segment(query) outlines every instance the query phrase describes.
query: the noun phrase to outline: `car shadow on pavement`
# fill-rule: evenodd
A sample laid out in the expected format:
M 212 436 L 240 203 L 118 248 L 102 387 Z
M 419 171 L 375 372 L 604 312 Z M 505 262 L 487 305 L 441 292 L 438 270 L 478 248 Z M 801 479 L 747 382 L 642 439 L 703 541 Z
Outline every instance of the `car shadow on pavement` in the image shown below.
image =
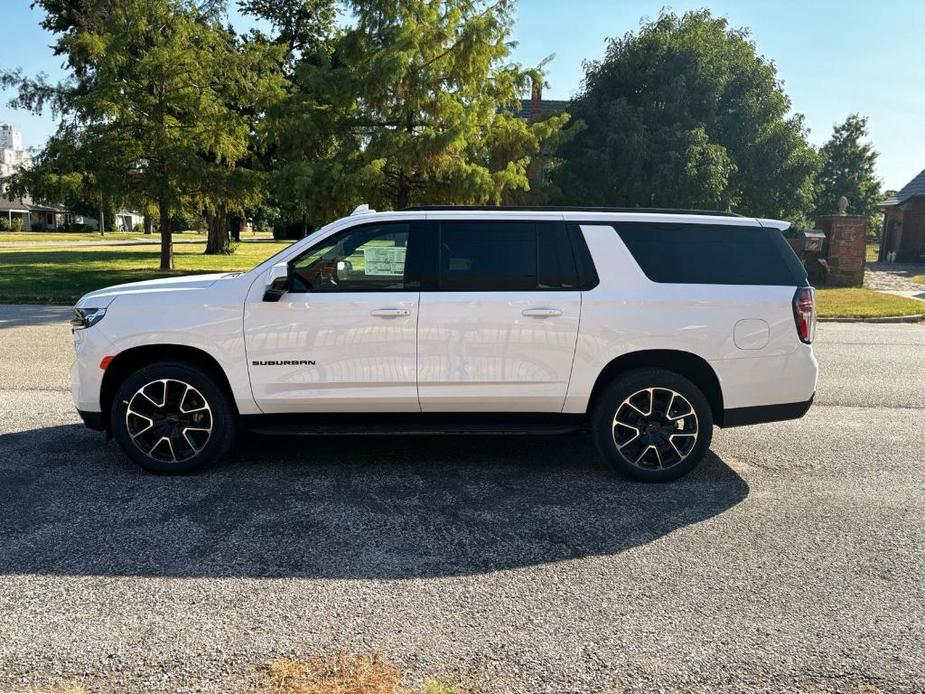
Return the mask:
M 247 437 L 228 460 L 203 475 L 159 478 L 133 466 L 112 442 L 75 424 L 0 435 L 0 574 L 214 577 L 410 578 L 466 575 L 598 555 L 610 555 L 657 539 L 673 531 L 721 514 L 747 497 L 749 488 L 742 478 L 711 452 L 694 473 L 674 483 L 650 485 L 630 482 L 609 472 L 598 460 L 588 437 L 374 437 L 306 438 Z

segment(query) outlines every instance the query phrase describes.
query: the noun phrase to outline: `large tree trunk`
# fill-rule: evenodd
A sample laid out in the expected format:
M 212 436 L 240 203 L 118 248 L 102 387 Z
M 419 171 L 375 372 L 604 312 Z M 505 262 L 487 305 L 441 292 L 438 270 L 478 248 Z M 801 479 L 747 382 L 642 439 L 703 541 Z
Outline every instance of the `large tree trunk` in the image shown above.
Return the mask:
M 104 211 L 102 195 L 100 197 L 100 205 L 99 212 L 98 229 L 101 236 L 103 236 L 105 231 L 105 215 Z
M 228 219 L 228 215 L 224 207 L 220 206 L 217 210 L 207 212 L 206 216 L 207 222 L 207 245 L 205 250 L 205 254 L 227 254 L 231 253 Z
M 243 220 L 239 214 L 234 214 L 230 220 L 230 229 L 232 238 L 236 242 L 240 242 L 241 229 L 243 225 Z
M 161 239 L 160 270 L 169 270 L 173 269 L 172 231 L 170 224 L 170 206 L 168 201 L 163 197 L 159 202 L 160 230 Z
M 152 234 L 153 230 L 153 218 L 149 213 L 145 213 L 143 217 L 143 222 L 144 234 L 148 235 Z

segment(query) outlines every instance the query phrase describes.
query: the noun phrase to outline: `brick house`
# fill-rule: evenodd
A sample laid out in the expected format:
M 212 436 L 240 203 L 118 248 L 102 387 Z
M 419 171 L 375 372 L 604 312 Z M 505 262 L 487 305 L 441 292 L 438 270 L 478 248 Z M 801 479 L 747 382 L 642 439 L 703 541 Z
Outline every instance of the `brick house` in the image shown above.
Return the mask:
M 895 252 L 896 262 L 913 263 L 925 262 L 925 169 L 894 195 L 878 205 L 884 214 L 884 220 L 881 232 L 881 242 L 878 260 L 882 262 L 887 260 L 888 253 Z

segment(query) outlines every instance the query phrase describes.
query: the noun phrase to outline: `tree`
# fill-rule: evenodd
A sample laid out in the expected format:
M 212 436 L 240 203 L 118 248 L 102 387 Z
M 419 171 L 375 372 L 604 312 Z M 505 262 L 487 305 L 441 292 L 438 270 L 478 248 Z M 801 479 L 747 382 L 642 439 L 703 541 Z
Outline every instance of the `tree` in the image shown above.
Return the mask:
M 248 113 L 259 111 L 259 104 L 279 98 L 283 80 L 276 69 L 279 51 L 258 41 L 238 42 L 234 34 L 219 23 L 221 3 L 214 0 L 198 3 L 193 0 L 36 0 L 45 13 L 43 26 L 56 34 L 55 53 L 64 56 L 68 77 L 56 85 L 10 72 L 3 74 L 2 84 L 20 89 L 14 104 L 39 111 L 47 104 L 62 117 L 61 126 L 77 134 L 95 176 L 116 181 L 123 194 L 157 203 L 161 235 L 161 269 L 173 267 L 171 216 L 188 199 L 207 195 L 204 183 L 221 179 L 225 170 L 234 169 L 247 154 L 253 129 Z
M 281 56 L 290 74 L 297 60 L 304 57 L 311 57 L 324 47 L 331 37 L 337 15 L 336 0 L 239 0 L 239 6 L 242 12 L 264 20 L 269 24 L 273 32 L 273 37 L 269 39 L 259 32 L 255 32 L 256 36 L 285 48 Z
M 821 167 L 815 180 L 815 203 L 818 212 L 832 213 L 836 211 L 839 198 L 844 195 L 848 200 L 850 213 L 872 217 L 879 214 L 877 204 L 884 198 L 881 194 L 881 182 L 877 177 L 875 171 L 878 154 L 872 144 L 868 141 L 867 118 L 853 113 L 842 123 L 835 126 L 831 139 L 820 149 Z
M 96 218 L 100 235 L 105 235 L 106 220 L 113 220 L 115 207 L 122 202 L 115 182 L 103 168 L 97 175 L 92 152 L 83 146 L 79 133 L 65 124 L 47 143 L 34 159 L 30 167 L 20 169 L 4 181 L 7 194 L 10 198 L 31 196 L 34 200 L 61 203 L 74 212 Z
M 500 203 L 510 191 L 528 189 L 527 167 L 542 143 L 563 125 L 566 115 L 531 124 L 514 116 L 519 96 L 529 88 L 531 73 L 509 61 L 512 0 L 500 0 L 489 5 L 475 0 L 356 0 L 349 4 L 356 22 L 331 38 L 321 49 L 303 56 L 294 66 L 292 95 L 272 114 L 274 163 L 273 190 L 285 217 L 320 222 L 345 213 L 359 202 L 368 202 L 379 208 L 403 208 L 414 202 Z
M 773 64 L 758 54 L 746 30 L 729 28 L 727 21 L 702 10 L 679 15 L 664 11 L 656 20 L 642 24 L 640 30 L 609 41 L 604 60 L 587 63 L 582 91 L 569 107 L 573 118 L 559 153 L 562 163 L 554 175 L 565 202 L 576 204 L 736 209 L 767 217 L 799 217 L 810 208 L 816 156 L 808 142 L 801 115 L 787 116 L 791 104 L 778 79 Z

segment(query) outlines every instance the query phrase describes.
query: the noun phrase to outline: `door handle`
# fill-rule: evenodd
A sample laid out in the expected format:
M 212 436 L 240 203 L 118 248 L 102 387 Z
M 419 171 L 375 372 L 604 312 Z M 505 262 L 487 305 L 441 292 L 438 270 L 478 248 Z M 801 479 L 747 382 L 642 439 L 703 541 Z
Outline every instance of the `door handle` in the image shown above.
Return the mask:
M 376 317 L 401 317 L 410 315 L 410 310 L 398 308 L 381 308 L 370 311 L 370 315 Z
M 554 308 L 529 308 L 522 311 L 522 316 L 539 317 L 553 317 L 562 315 L 562 311 Z

